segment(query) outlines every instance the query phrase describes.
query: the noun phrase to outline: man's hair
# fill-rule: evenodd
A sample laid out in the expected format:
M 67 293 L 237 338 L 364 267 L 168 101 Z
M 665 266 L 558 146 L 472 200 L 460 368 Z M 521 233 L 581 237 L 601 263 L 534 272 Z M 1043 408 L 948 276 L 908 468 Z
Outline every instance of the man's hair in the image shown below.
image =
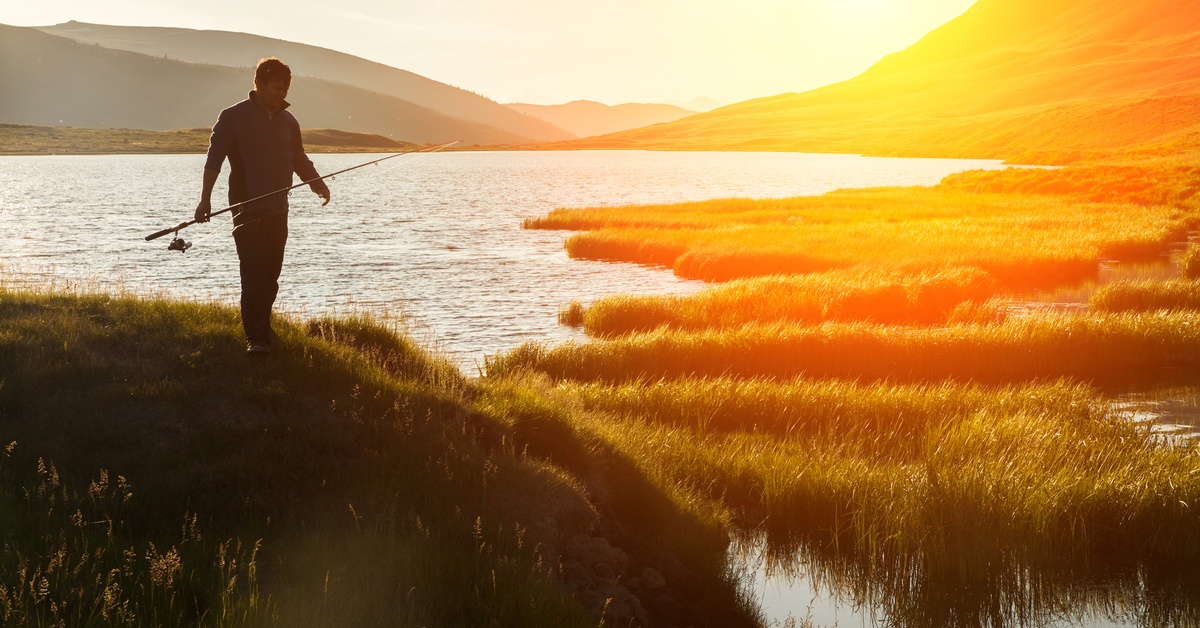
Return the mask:
M 273 81 L 280 80 L 291 81 L 291 73 L 290 68 L 279 59 L 274 57 L 270 57 L 261 59 L 256 67 L 254 81 L 256 87 L 264 86 Z

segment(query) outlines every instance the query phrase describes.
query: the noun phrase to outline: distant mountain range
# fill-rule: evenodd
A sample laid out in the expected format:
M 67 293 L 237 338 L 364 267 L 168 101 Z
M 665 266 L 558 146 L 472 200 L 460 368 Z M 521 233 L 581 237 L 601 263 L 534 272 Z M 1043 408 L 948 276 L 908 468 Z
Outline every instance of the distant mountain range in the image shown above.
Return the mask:
M 980 0 L 974 7 L 905 50 L 888 56 L 858 77 L 811 91 L 750 100 L 669 123 L 564 144 L 573 148 L 627 148 L 824 151 L 898 155 L 994 157 L 1066 162 L 1076 158 L 1114 153 L 1158 155 L 1200 149 L 1200 6 L 1193 0 Z
M 634 103 L 611 106 L 592 101 L 581 100 L 559 105 L 540 105 L 516 103 L 506 105 L 519 112 L 551 123 L 580 137 L 600 135 L 666 122 L 674 121 L 698 112 L 666 104 L 650 104 Z
M 167 28 L 107 26 L 72 22 L 38 29 L 0 25 L 0 123 L 160 130 L 212 126 L 219 110 L 246 96 L 252 85 L 251 67 L 263 56 L 280 56 L 292 66 L 295 73 L 290 99 L 295 103 L 293 110 L 305 127 L 320 127 L 383 135 L 395 140 L 423 143 L 463 140 L 464 144 L 524 144 L 569 139 L 573 134 L 478 95 L 409 72 L 323 48 L 240 33 Z

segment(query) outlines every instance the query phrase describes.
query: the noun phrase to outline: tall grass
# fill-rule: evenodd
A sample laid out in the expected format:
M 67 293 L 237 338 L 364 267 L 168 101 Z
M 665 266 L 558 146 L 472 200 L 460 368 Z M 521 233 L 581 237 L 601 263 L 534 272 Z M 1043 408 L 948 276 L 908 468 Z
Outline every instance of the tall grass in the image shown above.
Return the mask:
M 681 277 L 718 281 L 757 276 L 816 272 L 852 267 L 911 272 L 961 266 L 982 268 L 1007 288 L 1022 290 L 1078 281 L 1094 275 L 1101 259 L 1140 260 L 1165 255 L 1170 244 L 1183 239 L 1197 218 L 1189 204 L 1196 187 L 1187 182 L 1192 166 L 1134 168 L 1141 180 L 1123 180 L 1127 167 L 1054 170 L 1015 170 L 961 174 L 934 188 L 889 188 L 842 190 L 819 196 L 778 199 L 728 199 L 667 205 L 637 205 L 601 208 L 563 208 L 524 223 L 527 228 L 586 230 L 567 239 L 567 251 L 574 258 L 629 261 L 670 267 Z M 1033 194 L 1029 191 L 1052 191 L 1056 194 Z
M 976 170 L 948 175 L 939 186 L 979 193 L 1063 195 L 1095 202 L 1124 202 L 1142 205 L 1163 205 L 1182 206 L 1200 192 L 1200 166 L 1169 163 L 1151 163 L 1147 164 L 1085 165 L 1062 169 L 1016 168 L 988 171 Z
M 1189 245 L 1181 261 L 1181 272 L 1184 279 L 1200 279 L 1200 246 L 1193 245 Z
M 602 412 L 619 418 L 691 429 L 702 435 L 713 433 L 748 433 L 768 435 L 784 440 L 801 439 L 843 444 L 850 452 L 863 443 L 870 443 L 870 449 L 858 451 L 865 457 L 884 450 L 889 458 L 916 457 L 923 437 L 945 424 L 982 412 L 1035 414 L 1053 411 L 1062 416 L 1076 415 L 1082 420 L 1104 408 L 1090 388 L 1064 382 L 994 388 L 946 383 L 923 385 L 858 384 L 853 382 L 796 380 L 781 382 L 756 379 L 711 378 L 687 378 L 636 384 L 619 384 L 560 382 L 559 390 L 580 400 L 585 410 Z
M 1195 313 L 1157 313 L 1143 314 L 1049 314 L 1016 318 L 998 324 L 909 329 L 864 324 L 778 325 L 750 326 L 733 330 L 686 332 L 664 330 L 630 335 L 609 341 L 571 342 L 552 347 L 531 342 L 486 361 L 487 373 L 498 375 L 534 369 L 556 379 L 623 382 L 691 377 L 830 377 L 869 381 L 915 382 L 948 380 L 1002 383 L 1067 377 L 1109 384 L 1134 381 L 1151 382 L 1182 375 L 1200 366 L 1200 325 Z
M 203 536 L 195 516 L 181 515 L 172 533 L 152 540 L 139 533 L 140 523 L 129 518 L 133 489 L 122 476 L 113 477 L 103 471 L 82 491 L 69 487 L 52 464 L 39 459 L 34 474 L 0 459 L 0 501 L 4 514 L 0 519 L 0 534 L 5 540 L 0 552 L 0 623 L 6 626 L 65 625 L 73 626 L 202 624 L 218 626 L 265 625 L 274 621 L 276 608 L 259 593 L 258 544 Z M 13 442 L 0 457 L 8 458 L 17 444 Z
M 618 295 L 601 298 L 585 309 L 580 306 L 571 319 L 583 325 L 589 335 L 607 337 L 665 327 L 682 330 L 729 329 L 755 323 L 789 322 L 814 323 L 825 321 L 868 321 L 892 324 L 944 324 L 964 302 L 982 303 L 997 294 L 997 286 L 990 276 L 978 269 L 960 268 L 906 275 L 856 270 L 836 271 L 795 276 L 777 276 L 731 281 L 688 296 L 652 296 Z
M 1189 222 L 1174 208 L 1072 202 L 1058 197 L 1012 197 L 929 191 L 834 192 L 838 195 L 860 194 L 873 199 L 892 213 L 872 218 L 845 216 L 833 221 L 796 219 L 771 225 L 715 224 L 706 229 L 607 228 L 576 234 L 565 243 L 572 258 L 611 259 L 671 266 L 678 276 L 715 281 L 766 275 L 813 272 L 855 266 L 913 272 L 953 266 L 974 266 L 992 274 L 1003 286 L 1020 289 L 1078 281 L 1094 275 L 1101 259 L 1149 259 L 1166 253 L 1171 243 L 1185 238 Z
M 1106 312 L 1144 312 L 1158 310 L 1200 310 L 1200 282 L 1189 280 L 1177 281 L 1138 281 L 1118 282 L 1106 285 L 1097 290 L 1089 300 L 1090 307 L 1096 310 Z
M 1099 584 L 1134 595 L 1148 584 L 1136 573 L 1162 563 L 1186 564 L 1200 553 L 1200 517 L 1190 505 L 1200 496 L 1200 460 L 1194 451 L 1146 446 L 1145 433 L 1119 420 L 1051 406 L 1036 412 L 983 410 L 936 424 L 916 439 L 915 448 L 893 448 L 893 442 L 863 431 L 848 444 L 830 439 L 778 439 L 766 435 L 696 431 L 636 420 L 595 419 L 586 424 L 663 483 L 679 485 L 728 506 L 741 528 L 762 531 L 779 557 L 803 563 L 805 572 L 834 578 L 840 590 L 853 592 L 888 611 L 919 623 L 1009 624 L 1020 620 L 1079 612 L 1079 600 L 1063 598 L 1075 581 L 1092 590 Z M 1167 603 L 1163 616 L 1196 615 L 1196 591 Z M 1167 571 L 1149 587 L 1168 590 L 1189 574 Z M 1104 566 L 1122 565 L 1115 580 Z

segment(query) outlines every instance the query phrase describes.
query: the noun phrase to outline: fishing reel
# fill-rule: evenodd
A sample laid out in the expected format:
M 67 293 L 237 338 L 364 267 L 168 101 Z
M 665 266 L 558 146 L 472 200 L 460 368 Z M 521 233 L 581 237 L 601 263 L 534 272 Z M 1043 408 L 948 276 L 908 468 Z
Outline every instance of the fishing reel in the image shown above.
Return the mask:
M 177 232 L 175 236 L 169 244 L 168 249 L 170 251 L 179 251 L 185 254 L 187 250 L 192 247 L 192 243 L 184 240 L 177 235 Z

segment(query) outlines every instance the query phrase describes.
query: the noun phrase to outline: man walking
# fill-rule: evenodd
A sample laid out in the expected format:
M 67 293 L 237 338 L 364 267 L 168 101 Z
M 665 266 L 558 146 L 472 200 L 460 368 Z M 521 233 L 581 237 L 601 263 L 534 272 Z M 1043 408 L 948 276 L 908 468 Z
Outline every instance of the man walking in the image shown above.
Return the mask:
M 254 86 L 247 99 L 222 111 L 212 130 L 203 177 L 202 195 L 194 215 L 196 222 L 208 222 L 211 211 L 211 194 L 225 159 L 230 161 L 229 200 L 231 205 L 293 186 L 293 172 L 306 182 L 320 176 L 303 149 L 299 123 L 286 109 L 290 106 L 285 99 L 291 83 L 291 69 L 276 57 L 260 60 L 255 71 Z M 240 264 L 242 321 L 247 340 L 247 354 L 262 356 L 269 354 L 272 332 L 270 324 L 271 311 L 278 292 L 278 283 L 287 236 L 288 195 L 279 193 L 240 207 L 233 215 L 235 242 Z M 310 184 L 311 190 L 324 199 L 323 206 L 330 201 L 330 191 L 322 180 Z

